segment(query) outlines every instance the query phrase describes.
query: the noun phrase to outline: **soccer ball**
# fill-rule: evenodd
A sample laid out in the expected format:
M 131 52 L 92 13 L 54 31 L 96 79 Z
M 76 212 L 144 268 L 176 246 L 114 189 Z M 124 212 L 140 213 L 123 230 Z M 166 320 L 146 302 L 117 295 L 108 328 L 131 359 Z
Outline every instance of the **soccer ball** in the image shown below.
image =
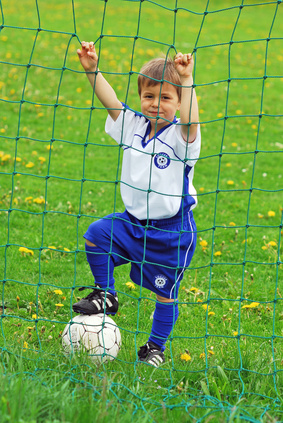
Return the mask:
M 116 324 L 109 316 L 102 314 L 98 314 L 96 315 L 79 315 L 74 317 L 66 326 L 62 334 L 62 343 L 65 353 L 69 354 L 83 350 L 87 351 L 92 361 L 96 363 L 100 363 L 114 360 L 117 356 L 121 346 L 121 336 L 120 331 Z

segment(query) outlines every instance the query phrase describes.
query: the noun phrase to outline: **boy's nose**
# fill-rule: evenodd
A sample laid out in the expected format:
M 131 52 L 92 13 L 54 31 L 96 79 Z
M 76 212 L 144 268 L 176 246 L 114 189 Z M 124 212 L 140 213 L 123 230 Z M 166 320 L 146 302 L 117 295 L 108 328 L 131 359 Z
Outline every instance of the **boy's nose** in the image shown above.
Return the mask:
M 159 105 L 159 97 L 153 97 L 152 104 L 153 106 L 157 108 Z

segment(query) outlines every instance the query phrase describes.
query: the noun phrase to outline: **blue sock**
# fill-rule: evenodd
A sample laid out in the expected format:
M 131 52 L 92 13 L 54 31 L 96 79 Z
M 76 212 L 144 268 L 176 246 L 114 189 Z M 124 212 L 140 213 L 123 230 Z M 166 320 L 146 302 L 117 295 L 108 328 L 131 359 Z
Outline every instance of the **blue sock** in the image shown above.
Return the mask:
M 161 348 L 161 352 L 165 350 L 165 344 L 177 320 L 179 312 L 178 309 L 178 303 L 176 302 L 164 303 L 156 302 L 156 306 L 153 318 L 152 330 L 149 339 L 149 341 L 153 342 Z
M 99 247 L 95 246 L 95 247 L 85 244 L 86 256 L 96 283 L 103 289 L 106 290 L 114 295 L 116 293 L 114 285 L 115 281 L 113 274 L 114 272 L 114 264 L 112 258 L 103 250 Z

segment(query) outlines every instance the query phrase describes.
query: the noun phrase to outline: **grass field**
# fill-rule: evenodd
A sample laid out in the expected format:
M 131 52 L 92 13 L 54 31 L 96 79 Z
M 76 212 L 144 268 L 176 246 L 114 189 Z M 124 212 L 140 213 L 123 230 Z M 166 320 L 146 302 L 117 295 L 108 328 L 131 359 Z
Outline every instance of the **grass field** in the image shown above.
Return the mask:
M 283 422 L 283 333 L 282 242 L 282 156 L 283 50 L 282 29 L 283 7 L 281 1 L 178 0 L 140 1 L 24 0 L 0 0 L 0 294 L 0 422 L 84 422 L 88 421 L 109 422 L 113 417 L 118 422 L 172 422 L 177 420 L 189 422 Z M 96 368 L 85 355 L 65 358 L 61 345 L 61 333 L 72 316 L 72 303 L 81 295 L 76 288 L 93 282 L 85 257 L 83 234 L 92 221 L 114 211 L 123 211 L 119 188 L 122 153 L 120 147 L 104 133 L 106 113 L 95 98 L 77 59 L 76 51 L 81 40 L 94 40 L 100 53 L 100 68 L 116 90 L 120 100 L 139 110 L 136 82 L 141 65 L 153 57 L 178 51 L 195 53 L 195 81 L 199 103 L 202 137 L 201 156 L 196 166 L 194 180 L 199 202 L 194 214 L 198 229 L 198 245 L 190 268 L 186 273 L 180 289 L 180 315 L 166 350 L 166 363 L 158 370 L 136 364 L 136 352 L 146 341 L 151 328 L 151 316 L 154 309 L 154 294 L 129 285 L 129 265 L 117 268 L 115 275 L 120 307 L 114 319 L 122 333 L 122 348 L 115 361 Z

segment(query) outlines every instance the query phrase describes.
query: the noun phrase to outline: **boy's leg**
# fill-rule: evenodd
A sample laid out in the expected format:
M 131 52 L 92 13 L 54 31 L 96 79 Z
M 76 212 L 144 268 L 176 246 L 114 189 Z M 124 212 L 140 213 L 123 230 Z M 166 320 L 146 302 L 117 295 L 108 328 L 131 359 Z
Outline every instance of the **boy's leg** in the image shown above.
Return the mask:
M 177 320 L 179 312 L 178 311 L 178 304 L 177 300 L 168 299 L 157 295 L 157 300 L 153 320 L 152 328 L 150 336 L 148 342 L 142 347 L 140 349 L 138 353 L 139 359 L 140 361 L 144 361 L 156 367 L 157 367 L 165 361 L 163 352 L 165 349 L 165 344 Z
M 99 247 L 92 243 L 86 239 L 85 246 L 86 254 L 88 262 L 96 283 L 104 290 L 114 295 L 116 294 L 114 284 L 115 282 L 113 272 L 114 274 L 114 265 L 112 257 Z
M 96 283 L 96 287 L 89 295 L 73 305 L 73 309 L 76 313 L 87 314 L 89 315 L 103 313 L 115 315 L 118 310 L 118 298 L 114 286 L 114 282 L 115 282 L 113 274 L 114 270 L 114 264 L 111 256 L 99 247 L 87 240 L 86 241 L 85 246 L 87 258 L 89 264 Z
M 126 238 L 124 226 L 128 224 L 126 213 L 115 213 L 107 216 L 90 224 L 84 236 L 86 240 L 86 249 L 87 259 L 97 285 L 89 295 L 73 305 L 73 309 L 76 313 L 89 314 L 89 315 L 103 313 L 115 315 L 118 309 L 118 299 L 114 285 L 114 267 L 119 266 L 128 262 L 126 258 L 127 253 L 124 248 L 124 243 L 128 242 L 128 238 Z

